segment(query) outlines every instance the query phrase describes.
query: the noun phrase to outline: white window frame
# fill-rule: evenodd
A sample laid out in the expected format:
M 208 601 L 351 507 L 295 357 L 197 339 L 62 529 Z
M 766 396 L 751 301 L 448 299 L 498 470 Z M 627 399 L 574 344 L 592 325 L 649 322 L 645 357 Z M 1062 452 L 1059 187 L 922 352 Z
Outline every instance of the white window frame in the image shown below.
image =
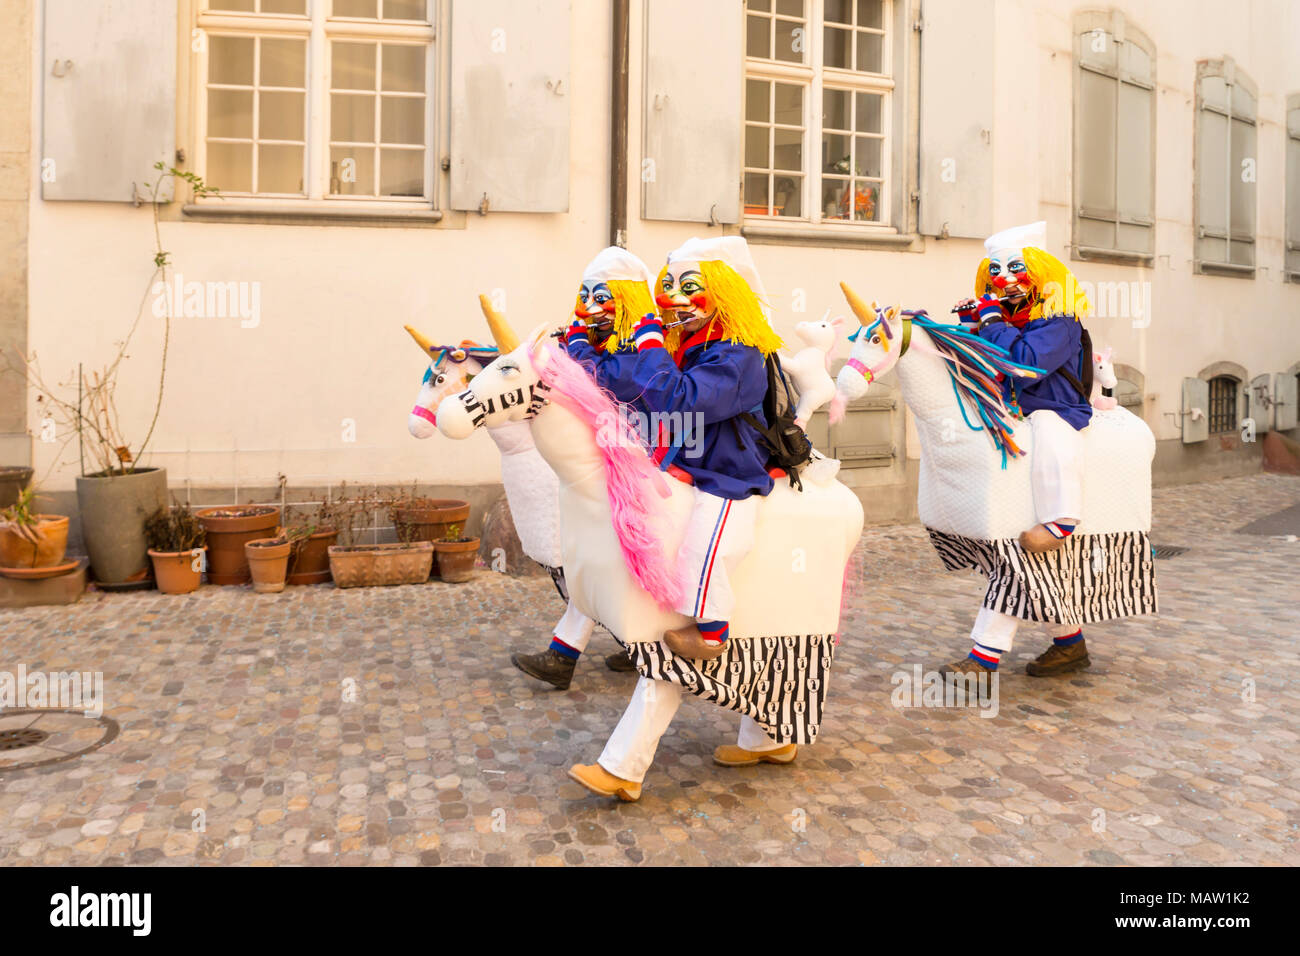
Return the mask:
M 805 57 L 803 64 L 744 56 L 745 79 L 785 82 L 803 87 L 803 146 L 804 168 L 801 174 L 801 217 L 744 213 L 743 223 L 759 227 L 802 226 L 820 233 L 850 236 L 897 234 L 899 230 L 893 226 L 893 154 L 896 147 L 894 121 L 894 32 L 897 28 L 893 0 L 882 0 L 882 74 L 873 74 L 822 66 L 825 22 L 825 0 L 804 0 L 806 32 Z M 821 118 L 823 91 L 827 88 L 881 94 L 882 159 L 877 218 L 871 221 L 824 220 L 821 205 L 822 170 L 820 165 L 822 128 Z M 764 171 L 744 164 L 743 140 L 741 173 L 742 207 L 745 174 Z M 741 123 L 747 127 L 745 107 L 742 101 Z M 774 135 L 769 145 L 769 160 L 776 143 Z M 748 82 L 743 89 L 748 94 Z
M 1195 118 L 1193 151 L 1194 163 L 1199 155 L 1203 130 L 1201 116 L 1206 112 L 1213 112 L 1227 119 L 1224 149 L 1228 152 L 1225 163 L 1226 179 L 1221 185 L 1225 192 L 1225 222 L 1223 235 L 1212 232 L 1200 222 L 1200 193 L 1207 185 L 1202 178 L 1202 169 L 1194 167 L 1193 199 L 1195 271 L 1200 274 L 1254 279 L 1259 265 L 1258 212 L 1259 94 L 1253 81 L 1237 67 L 1230 57 L 1217 60 L 1200 61 L 1197 67 L 1195 94 Z M 1240 119 L 1254 128 L 1255 142 L 1256 178 L 1252 192 L 1255 204 L 1254 231 L 1249 237 L 1233 233 L 1232 226 L 1232 136 L 1233 122 Z M 1228 88 L 1228 111 L 1206 103 L 1203 98 L 1203 81 L 1208 77 L 1222 77 Z M 1200 241 L 1207 238 L 1222 239 L 1228 243 L 1228 257 L 1226 261 L 1202 259 L 1200 253 Z M 1254 105 L 1254 111 L 1248 119 L 1232 111 L 1232 88 L 1239 85 L 1249 94 Z M 1252 250 L 1252 265 L 1230 262 L 1232 243 L 1248 244 Z
M 308 0 L 308 15 L 213 12 L 220 0 L 198 0 L 192 36 L 194 127 L 194 172 L 207 179 L 207 78 L 212 36 L 262 36 L 302 38 L 308 42 L 304 183 L 306 195 L 234 193 L 216 197 L 196 197 L 195 204 L 219 211 L 223 203 L 234 202 L 240 207 L 294 208 L 304 211 L 430 210 L 436 207 L 439 194 L 438 163 L 441 118 L 438 114 L 439 92 L 436 84 L 440 69 L 435 27 L 441 10 L 439 0 L 428 0 L 428 22 L 370 20 L 330 16 L 332 0 Z M 330 41 L 343 39 L 373 41 L 427 43 L 425 62 L 425 122 L 424 195 L 420 197 L 358 197 L 330 195 Z

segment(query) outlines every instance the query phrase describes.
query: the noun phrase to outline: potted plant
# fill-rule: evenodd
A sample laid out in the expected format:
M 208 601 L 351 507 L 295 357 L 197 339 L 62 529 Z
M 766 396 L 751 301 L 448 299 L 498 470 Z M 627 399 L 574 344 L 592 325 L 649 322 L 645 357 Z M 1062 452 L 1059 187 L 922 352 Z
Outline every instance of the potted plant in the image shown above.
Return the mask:
M 472 578 L 480 541 L 478 537 L 462 537 L 460 525 L 454 524 L 449 528 L 445 537 L 435 543 L 440 576 L 443 581 L 451 583 L 464 583 Z
M 245 542 L 244 548 L 254 590 L 259 593 L 274 593 L 282 591 L 285 587 L 288 564 L 292 546 L 283 529 L 279 529 L 277 535 L 273 537 L 256 539 Z
M 203 508 L 195 515 L 205 530 L 208 548 L 208 571 L 210 583 L 220 585 L 235 585 L 247 583 L 250 579 L 250 571 L 245 546 L 248 542 L 273 536 L 280 525 L 280 508 L 269 505 L 244 505 L 240 506 Z
M 434 545 L 430 542 L 409 540 L 385 544 L 356 544 L 358 524 L 378 511 L 387 510 L 391 513 L 395 501 L 376 494 L 348 497 L 344 488 L 341 498 L 330 504 L 341 543 L 328 548 L 331 575 L 337 587 L 382 586 L 424 582 L 428 580 L 434 556 Z
M 323 516 L 319 516 L 313 521 L 294 524 L 287 527 L 285 533 L 291 548 L 286 581 L 288 585 L 307 585 L 327 582 L 331 579 L 328 550 L 337 540 L 338 532 Z
M 435 555 L 431 572 L 434 577 L 441 576 L 436 549 L 436 542 L 446 538 L 449 530 L 453 525 L 462 525 L 469 519 L 470 507 L 467 501 L 456 499 L 441 499 L 416 496 L 414 486 L 410 494 L 401 496 L 392 506 L 389 515 L 399 541 L 405 542 L 428 541 L 435 544 Z
M 55 434 L 65 436 L 57 454 L 76 436 L 82 463 L 76 485 L 81 531 L 95 578 L 106 586 L 129 584 L 146 578 L 150 564 L 144 526 L 150 516 L 167 506 L 167 476 L 164 468 L 141 466 L 155 430 L 164 393 L 171 322 L 175 304 L 169 292 L 169 253 L 162 248 L 159 224 L 160 195 L 167 181 L 182 180 L 190 184 L 194 196 L 217 194 L 197 176 L 158 161 L 154 167 L 160 174 L 149 187 L 154 229 L 153 267 L 134 320 L 108 364 L 89 371 L 79 366 L 74 380 L 51 383 L 44 378 L 36 355 L 22 356 L 23 373 L 37 394 L 38 419 L 51 421 Z M 162 348 L 152 417 L 139 443 L 129 440 L 117 412 L 118 376 L 132 339 L 151 300 L 155 315 L 162 304 Z M 152 292 L 159 286 L 165 291 L 161 297 Z
M 20 492 L 17 501 L 0 511 L 0 566 L 9 569 L 51 568 L 60 565 L 66 553 L 69 519 L 64 516 L 37 513 L 33 506 L 36 495 L 29 486 Z
M 188 506 L 174 504 L 170 509 L 158 509 L 145 523 L 145 532 L 157 589 L 166 594 L 184 594 L 194 592 L 199 586 L 206 561 L 205 530 Z

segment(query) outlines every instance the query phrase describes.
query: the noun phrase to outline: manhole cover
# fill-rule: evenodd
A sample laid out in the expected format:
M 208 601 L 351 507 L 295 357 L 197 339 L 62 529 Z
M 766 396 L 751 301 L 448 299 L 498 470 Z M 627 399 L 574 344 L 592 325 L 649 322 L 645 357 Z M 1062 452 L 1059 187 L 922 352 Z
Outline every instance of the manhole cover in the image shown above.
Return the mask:
M 0 710 L 0 774 L 69 761 L 104 747 L 118 735 L 120 728 L 116 721 L 103 715 L 97 718 L 85 716 L 81 711 L 58 709 L 21 709 L 17 710 Z
M 1153 546 L 1153 556 L 1157 559 L 1168 559 L 1188 552 L 1190 548 L 1178 546 Z
M 0 731 L 0 751 L 8 751 L 32 746 L 40 743 L 48 738 L 49 734 L 39 729 L 29 727 L 20 729 Z

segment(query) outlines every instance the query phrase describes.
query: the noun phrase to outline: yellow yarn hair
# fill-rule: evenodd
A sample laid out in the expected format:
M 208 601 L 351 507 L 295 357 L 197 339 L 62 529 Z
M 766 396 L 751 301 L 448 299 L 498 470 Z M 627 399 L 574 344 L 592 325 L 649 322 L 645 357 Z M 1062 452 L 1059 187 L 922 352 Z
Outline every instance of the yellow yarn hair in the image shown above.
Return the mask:
M 622 345 L 631 339 L 636 325 L 644 315 L 656 312 L 656 307 L 644 281 L 632 280 L 609 280 L 607 284 L 616 302 L 613 331 L 605 343 L 605 349 L 609 352 L 617 351 Z
M 1070 315 L 1078 321 L 1087 316 L 1091 305 L 1073 273 L 1057 258 L 1043 250 L 1033 247 L 1025 247 L 1022 251 L 1028 279 L 1033 291 L 1033 299 L 1029 320 L 1037 319 L 1045 315 Z M 989 274 L 990 259 L 985 257 L 977 268 L 974 286 L 976 297 L 996 291 Z
M 724 341 L 755 347 L 765 356 L 777 351 L 783 344 L 763 313 L 759 298 L 740 275 L 727 264 L 719 261 L 704 261 L 699 264 L 709 302 L 716 312 L 715 321 L 721 321 Z M 672 352 L 680 345 L 681 332 L 680 328 L 667 331 L 665 345 Z M 657 288 L 662 289 L 667 270 L 665 266 L 657 280 Z M 660 310 L 661 316 L 667 321 L 673 318 L 673 310 Z

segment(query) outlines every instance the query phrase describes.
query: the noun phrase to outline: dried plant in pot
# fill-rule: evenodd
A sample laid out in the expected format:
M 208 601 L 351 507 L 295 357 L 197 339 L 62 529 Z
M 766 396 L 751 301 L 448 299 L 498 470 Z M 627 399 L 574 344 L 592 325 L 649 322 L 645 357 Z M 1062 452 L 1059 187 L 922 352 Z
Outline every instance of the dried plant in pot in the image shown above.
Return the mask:
M 451 583 L 462 583 L 470 580 L 473 575 L 480 542 L 480 538 L 462 536 L 460 525 L 453 524 L 449 529 L 445 537 L 434 543 L 437 555 L 440 576 L 443 581 Z
M 291 547 L 286 580 L 287 585 L 308 585 L 328 582 L 331 578 L 328 550 L 338 539 L 338 529 L 321 523 L 322 519 L 317 519 L 292 524 L 286 527 L 285 534 Z
M 284 590 L 292 546 L 284 530 L 280 528 L 276 536 L 251 540 L 243 544 L 254 590 L 259 593 L 276 593 Z
M 247 583 L 251 578 L 244 546 L 247 542 L 275 535 L 280 523 L 280 509 L 273 505 L 249 505 L 205 508 L 198 511 L 196 517 L 205 529 L 208 548 L 208 572 L 210 584 L 235 585 Z
M 206 567 L 206 531 L 187 505 L 174 504 L 170 509 L 159 509 L 145 522 L 145 533 L 158 591 L 168 594 L 182 594 L 194 592 L 200 585 L 202 574 Z
M 363 518 L 368 518 L 378 512 L 391 511 L 394 500 L 377 494 L 349 497 L 344 486 L 342 499 L 329 503 L 341 543 L 329 547 L 330 570 L 336 587 L 379 586 L 420 583 L 428 580 L 434 556 L 434 546 L 431 542 L 406 540 L 388 544 L 356 544 L 358 526 Z
M 66 553 L 69 519 L 65 516 L 37 513 L 34 508 L 36 497 L 34 489 L 27 487 L 20 492 L 16 502 L 0 512 L 0 567 L 15 569 L 51 568 L 59 566 Z

